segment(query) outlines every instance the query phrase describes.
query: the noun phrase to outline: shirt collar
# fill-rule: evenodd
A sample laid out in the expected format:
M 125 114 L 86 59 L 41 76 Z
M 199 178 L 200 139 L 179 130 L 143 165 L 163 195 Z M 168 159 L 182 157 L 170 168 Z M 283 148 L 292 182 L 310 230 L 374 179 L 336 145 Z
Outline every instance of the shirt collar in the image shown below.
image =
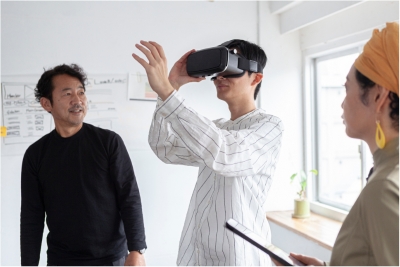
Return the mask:
M 398 164 L 399 160 L 399 139 L 398 137 L 386 143 L 385 147 L 383 149 L 379 149 L 373 154 L 374 164 L 375 168 L 382 164 L 388 163 L 392 161 L 392 160 Z

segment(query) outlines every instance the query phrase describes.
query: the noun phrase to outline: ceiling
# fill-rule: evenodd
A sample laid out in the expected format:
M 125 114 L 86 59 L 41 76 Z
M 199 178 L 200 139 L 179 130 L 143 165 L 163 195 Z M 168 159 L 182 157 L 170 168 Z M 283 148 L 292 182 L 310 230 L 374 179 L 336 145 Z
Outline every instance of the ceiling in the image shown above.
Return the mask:
M 282 34 L 303 28 L 316 22 L 341 12 L 365 2 L 365 0 L 361 1 L 269 1 L 269 6 L 271 14 L 278 14 L 280 18 L 280 30 Z

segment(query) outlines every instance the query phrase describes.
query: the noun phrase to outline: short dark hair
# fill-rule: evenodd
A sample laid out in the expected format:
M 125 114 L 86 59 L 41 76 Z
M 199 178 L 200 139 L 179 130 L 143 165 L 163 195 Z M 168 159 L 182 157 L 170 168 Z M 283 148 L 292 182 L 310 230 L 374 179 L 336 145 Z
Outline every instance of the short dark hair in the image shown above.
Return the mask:
M 361 99 L 362 103 L 367 106 L 368 104 L 368 96 L 370 89 L 374 87 L 377 84 L 371 80 L 356 69 L 356 79 L 359 85 L 362 90 Z M 392 120 L 392 127 L 398 130 L 399 124 L 399 98 L 397 94 L 393 92 L 389 92 L 389 99 L 391 100 L 390 107 L 391 111 L 390 112 L 390 117 Z
M 42 97 L 49 99 L 51 104 L 53 103 L 52 96 L 52 92 L 54 88 L 53 83 L 53 77 L 60 75 L 66 74 L 79 80 L 85 89 L 85 83 L 87 78 L 86 74 L 80 66 L 76 64 L 66 65 L 67 64 L 62 64 L 49 69 L 44 72 L 41 76 L 36 86 L 35 91 L 35 96 L 38 103 Z
M 239 54 L 243 55 L 246 59 L 251 60 L 253 60 L 259 63 L 262 67 L 264 69 L 267 62 L 267 57 L 264 51 L 261 47 L 256 44 L 243 40 L 238 39 L 234 39 L 229 45 L 227 48 L 231 49 L 232 48 L 236 48 L 239 50 Z M 257 86 L 255 90 L 254 97 L 255 100 L 259 92 L 261 85 L 261 81 Z M 249 71 L 248 72 L 250 76 L 253 72 Z

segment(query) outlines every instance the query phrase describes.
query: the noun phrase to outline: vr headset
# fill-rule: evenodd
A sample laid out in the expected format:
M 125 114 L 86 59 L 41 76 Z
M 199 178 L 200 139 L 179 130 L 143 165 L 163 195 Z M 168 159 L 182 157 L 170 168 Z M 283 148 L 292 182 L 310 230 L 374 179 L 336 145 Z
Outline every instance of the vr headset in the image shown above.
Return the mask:
M 198 77 L 213 76 L 212 80 L 219 76 L 226 78 L 242 77 L 246 70 L 247 71 L 262 73 L 264 68 L 256 61 L 246 59 L 245 57 L 236 53 L 236 49 L 231 50 L 227 48 L 235 40 L 230 40 L 218 46 L 197 51 L 188 56 L 186 69 L 189 76 Z

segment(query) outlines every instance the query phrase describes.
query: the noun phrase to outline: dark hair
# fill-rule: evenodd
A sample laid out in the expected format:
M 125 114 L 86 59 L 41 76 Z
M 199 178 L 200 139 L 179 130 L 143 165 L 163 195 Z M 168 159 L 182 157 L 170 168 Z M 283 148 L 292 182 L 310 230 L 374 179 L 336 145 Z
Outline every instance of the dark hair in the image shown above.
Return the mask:
M 80 66 L 76 64 L 66 65 L 67 64 L 62 64 L 49 69 L 44 72 L 41 76 L 36 86 L 35 91 L 35 96 L 37 101 L 39 102 L 40 98 L 44 97 L 50 100 L 52 105 L 52 92 L 54 88 L 53 83 L 53 77 L 60 75 L 66 74 L 70 76 L 78 79 L 82 84 L 85 89 L 86 74 Z
M 253 43 L 251 43 L 247 41 L 238 39 L 234 39 L 233 42 L 230 43 L 228 47 L 229 49 L 233 48 L 237 48 L 239 50 L 239 54 L 243 55 L 245 58 L 249 60 L 253 60 L 259 63 L 262 66 L 263 70 L 267 62 L 267 57 L 263 49 L 259 46 Z M 257 96 L 261 86 L 261 81 L 257 86 L 255 90 L 254 97 L 255 100 Z M 248 70 L 249 76 L 250 76 L 252 72 Z
M 376 83 L 372 81 L 371 80 L 356 69 L 356 79 L 362 90 L 361 100 L 363 104 L 367 106 L 368 104 L 368 94 L 371 88 L 375 86 Z M 399 99 L 398 95 L 393 92 L 389 92 L 389 99 L 391 100 L 390 107 L 391 109 L 390 114 L 390 118 L 391 118 L 393 122 L 392 123 L 393 128 L 397 129 L 398 131 L 399 123 Z

